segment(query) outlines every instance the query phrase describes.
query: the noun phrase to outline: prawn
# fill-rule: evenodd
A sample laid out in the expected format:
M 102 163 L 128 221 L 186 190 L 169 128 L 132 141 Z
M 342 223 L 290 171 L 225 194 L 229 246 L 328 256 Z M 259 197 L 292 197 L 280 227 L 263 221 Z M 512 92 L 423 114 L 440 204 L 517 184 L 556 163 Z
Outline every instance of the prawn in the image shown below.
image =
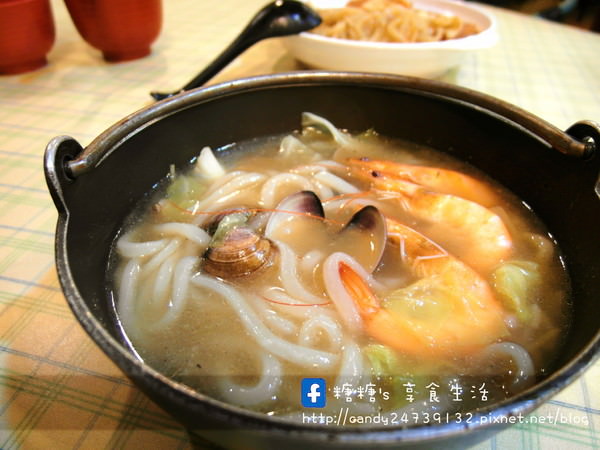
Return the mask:
M 438 242 L 443 242 L 445 247 L 460 255 L 466 263 L 485 274 L 509 256 L 512 250 L 512 239 L 506 226 L 500 217 L 487 208 L 475 202 L 454 195 L 431 191 L 422 186 L 391 175 L 387 172 L 367 171 L 354 165 L 351 170 L 355 176 L 371 182 L 371 187 L 383 192 L 388 198 L 391 192 L 393 198 L 397 199 L 405 210 L 424 223 L 428 230 L 427 234 Z
M 408 355 L 418 357 L 436 357 L 444 355 L 465 356 L 474 353 L 504 336 L 506 332 L 502 307 L 496 299 L 488 283 L 476 272 L 423 235 L 411 228 L 391 219 L 387 219 L 388 235 L 392 243 L 398 245 L 402 260 L 417 280 L 405 287 L 394 291 L 382 299 L 378 298 L 364 278 L 349 265 L 340 260 L 338 267 L 341 283 L 352 300 L 362 320 L 363 331 L 376 340 Z
M 374 160 L 365 157 L 361 158 L 351 158 L 347 161 L 351 167 L 358 168 L 362 170 L 375 171 L 423 186 L 437 192 L 454 195 L 478 203 L 487 208 L 498 205 L 499 201 L 498 195 L 484 183 L 472 177 L 454 170 L 432 167 L 398 163 L 386 160 Z

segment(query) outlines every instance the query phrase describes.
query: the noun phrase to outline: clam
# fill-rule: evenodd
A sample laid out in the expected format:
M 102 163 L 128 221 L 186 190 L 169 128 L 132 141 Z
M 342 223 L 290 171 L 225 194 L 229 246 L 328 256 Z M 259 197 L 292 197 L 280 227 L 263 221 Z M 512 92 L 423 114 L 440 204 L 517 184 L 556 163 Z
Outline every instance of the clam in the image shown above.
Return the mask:
M 221 278 L 235 278 L 249 275 L 266 266 L 271 262 L 275 249 L 270 240 L 261 236 L 254 231 L 246 227 L 237 227 L 229 230 L 224 235 L 208 248 L 206 252 L 203 267 L 206 272 Z
M 338 235 L 336 244 L 340 247 L 346 247 L 353 251 L 345 251 L 355 258 L 369 273 L 373 272 L 378 265 L 383 255 L 387 238 L 387 230 L 384 217 L 378 209 L 374 206 L 368 205 L 356 212 Z
M 322 204 L 318 196 L 313 191 L 300 191 L 284 198 L 276 207 L 277 212 L 272 213 L 265 227 L 265 236 L 272 237 L 282 225 L 300 221 L 307 223 L 314 222 L 310 217 L 324 218 L 324 212 Z
M 325 220 L 314 220 L 325 218 L 323 207 L 319 198 L 313 191 L 300 191 L 283 199 L 272 214 L 267 223 L 264 235 L 273 240 L 280 240 L 293 247 L 303 247 L 295 241 L 308 239 L 313 243 L 322 242 L 316 246 L 328 254 L 340 251 L 348 254 L 358 261 L 367 271 L 372 272 L 378 266 L 383 254 L 387 238 L 387 232 L 384 217 L 375 206 L 369 205 L 364 207 L 354 214 L 344 227 L 335 231 L 324 225 Z

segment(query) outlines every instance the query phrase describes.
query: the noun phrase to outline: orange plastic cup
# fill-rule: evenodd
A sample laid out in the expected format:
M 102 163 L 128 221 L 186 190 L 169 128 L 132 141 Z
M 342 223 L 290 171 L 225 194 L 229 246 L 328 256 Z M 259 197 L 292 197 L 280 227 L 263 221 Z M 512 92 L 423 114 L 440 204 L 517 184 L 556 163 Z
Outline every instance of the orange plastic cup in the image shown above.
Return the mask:
M 53 46 L 55 38 L 55 31 L 53 18 L 49 0 L 0 0 L 0 74 L 5 75 L 22 73 L 37 69 L 47 64 L 47 54 Z
M 105 60 L 109 62 L 118 62 L 131 60 L 147 56 L 151 53 L 151 45 L 159 35 L 162 24 L 162 6 L 160 0 L 65 0 L 68 10 L 77 29 L 86 42 L 102 52 Z

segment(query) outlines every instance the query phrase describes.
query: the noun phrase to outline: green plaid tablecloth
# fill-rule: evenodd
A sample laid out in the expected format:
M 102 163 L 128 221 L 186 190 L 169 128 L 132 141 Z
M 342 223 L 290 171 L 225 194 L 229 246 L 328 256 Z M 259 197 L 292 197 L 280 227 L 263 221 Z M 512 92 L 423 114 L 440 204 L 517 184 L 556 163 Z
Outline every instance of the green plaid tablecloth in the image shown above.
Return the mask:
M 164 0 L 164 27 L 150 57 L 115 65 L 104 63 L 99 52 L 88 46 L 76 32 L 62 1 L 52 0 L 58 36 L 45 68 L 22 75 L 0 77 L 0 449 L 91 448 L 182 448 L 190 446 L 185 431 L 137 390 L 97 348 L 74 319 L 59 288 L 54 266 L 53 244 L 56 212 L 45 185 L 41 159 L 47 142 L 56 135 L 70 135 L 85 146 L 103 130 L 126 115 L 150 103 L 149 91 L 177 89 L 228 44 L 264 1 L 260 0 Z M 527 109 L 563 129 L 582 119 L 600 120 L 600 35 L 491 7 L 498 21 L 500 41 L 496 47 L 468 56 L 466 62 L 443 79 L 487 93 Z M 476 447 L 481 449 L 600 448 L 600 363 L 596 363 L 585 375 L 534 413 L 536 423 L 518 424 Z M 258 44 L 235 61 L 213 82 L 251 75 L 299 69 L 277 39 Z M 540 417 L 559 417 L 559 424 Z

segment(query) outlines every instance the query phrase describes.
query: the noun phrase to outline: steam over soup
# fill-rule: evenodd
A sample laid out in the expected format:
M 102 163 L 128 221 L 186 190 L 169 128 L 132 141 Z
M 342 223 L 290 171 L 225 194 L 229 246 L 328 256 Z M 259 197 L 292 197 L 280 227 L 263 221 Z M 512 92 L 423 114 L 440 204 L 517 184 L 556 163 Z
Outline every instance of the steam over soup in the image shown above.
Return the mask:
M 354 136 L 317 116 L 305 112 L 301 131 L 224 148 L 218 161 L 208 147 L 181 174 L 173 168 L 162 184 L 133 216 L 115 243 L 110 271 L 117 313 L 125 335 L 140 358 L 161 372 L 215 398 L 261 412 L 307 421 L 307 405 L 326 398 L 325 412 L 336 413 L 343 407 L 366 418 L 380 413 L 400 420 L 410 414 L 404 424 L 419 423 L 419 414 L 468 412 L 526 389 L 547 370 L 568 325 L 569 283 L 554 241 L 529 209 L 508 191 L 466 165 L 433 150 L 386 139 L 371 130 Z M 326 384 L 326 393 L 318 380 L 301 390 L 303 378 L 321 378 Z

